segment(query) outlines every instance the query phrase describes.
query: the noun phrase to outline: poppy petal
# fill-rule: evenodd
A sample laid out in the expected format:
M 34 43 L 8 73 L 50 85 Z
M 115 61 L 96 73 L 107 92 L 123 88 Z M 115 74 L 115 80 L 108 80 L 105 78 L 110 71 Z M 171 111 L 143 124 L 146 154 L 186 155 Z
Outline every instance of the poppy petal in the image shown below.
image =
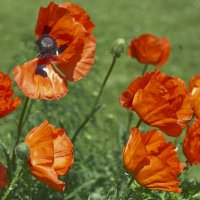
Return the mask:
M 76 21 L 77 22 L 82 23 L 85 28 L 87 32 L 91 32 L 95 26 L 92 22 L 89 16 L 85 10 L 79 6 L 79 5 L 67 2 L 65 2 L 61 4 L 61 6 L 67 9 Z
M 39 12 L 38 19 L 35 29 L 35 34 L 37 39 L 38 38 L 44 34 L 48 34 L 53 37 L 52 38 L 56 39 L 58 45 L 66 44 L 66 40 L 70 40 L 69 39 L 73 34 L 73 20 L 68 11 L 64 8 L 58 5 L 53 2 L 52 2 L 47 6 L 49 7 L 45 8 L 41 7 Z
M 164 131 L 167 135 L 175 137 L 179 136 L 182 132 L 182 129 L 186 126 L 188 122 L 192 117 L 193 112 L 192 109 L 192 98 L 186 88 L 184 81 L 176 77 L 171 77 L 157 70 L 153 71 L 155 72 L 150 72 L 132 81 L 125 92 L 124 91 L 120 97 L 120 101 L 121 105 L 131 110 L 135 111 L 146 124 L 157 127 Z
M 135 177 L 138 182 L 139 183 L 144 186 L 154 190 L 161 190 L 173 192 L 181 192 L 181 190 L 178 186 L 179 182 L 178 180 L 171 171 L 169 167 L 165 164 L 157 157 L 151 157 L 149 165 L 144 166 L 144 168 L 137 173 Z
M 0 164 L 0 188 L 2 188 L 6 186 L 6 184 L 7 186 L 9 182 L 8 181 L 6 178 L 7 173 L 5 168 L 1 162 Z
M 125 165 L 127 170 L 131 173 L 133 171 L 137 173 L 138 170 L 144 165 L 150 164 L 148 163 L 150 162 L 149 159 L 147 157 L 148 152 L 147 151 L 145 148 L 144 144 L 142 143 L 142 139 L 140 130 L 136 128 L 132 128 L 131 131 L 129 139 L 126 146 L 123 151 L 123 155 L 124 165 Z M 134 159 L 134 163 L 133 161 Z
M 14 98 L 14 92 L 12 88 L 12 82 L 9 76 L 10 75 L 4 74 L 4 73 L 0 71 L 0 105 L 0 118 L 4 117 L 13 111 L 18 107 L 21 102 L 20 98 Z
M 57 174 L 58 175 L 64 175 L 69 171 L 73 164 L 74 159 L 73 156 L 73 145 L 63 129 L 58 128 L 53 130 L 54 138 L 54 162 L 53 167 Z
M 190 87 L 190 92 L 192 96 L 193 106 L 194 113 L 197 118 L 200 118 L 200 105 L 199 107 L 200 101 L 200 74 L 198 74 L 191 78 L 189 85 Z
M 30 157 L 31 159 L 29 160 L 31 165 L 34 166 L 39 165 L 52 166 L 54 161 L 54 151 L 53 140 L 52 129 L 51 125 L 48 124 L 48 121 L 44 121 L 40 126 L 36 127 L 29 132 L 25 139 L 25 143 L 28 144 L 28 145 L 30 149 Z
M 138 183 L 150 189 L 157 190 L 161 190 L 175 192 L 182 192 L 178 185 L 179 183 L 177 176 L 179 174 L 182 172 L 184 166 L 185 165 L 179 162 L 177 154 L 175 150 L 175 146 L 171 143 L 166 143 L 164 137 L 160 131 L 155 130 L 149 131 L 145 134 L 142 135 L 141 131 L 136 128 L 132 128 L 130 136 L 128 142 L 125 147 L 123 154 L 123 159 L 124 165 L 127 170 L 135 179 Z
M 52 64 L 44 64 L 44 70 L 47 75 L 46 77 L 43 76 L 39 74 L 36 74 L 36 69 L 39 65 L 39 59 L 36 58 L 28 62 L 21 66 L 18 66 L 13 69 L 13 72 L 14 78 L 17 83 L 18 87 L 22 90 L 24 94 L 30 98 L 36 99 L 39 98 L 43 99 L 50 100 L 58 99 L 66 95 L 67 91 L 66 85 L 64 81 L 59 76 L 57 73 L 55 73 L 51 65 Z
M 77 38 L 75 42 L 74 40 L 74 45 L 70 44 L 71 46 L 64 53 L 60 55 L 60 61 L 56 63 L 61 72 L 65 75 L 67 80 L 73 81 L 77 81 L 79 80 L 88 74 L 94 63 L 94 57 L 96 46 L 96 40 L 94 36 L 90 35 L 86 37 Z
M 191 165 L 195 164 L 199 164 L 200 162 L 200 128 L 200 119 L 196 119 L 192 124 L 192 125 L 187 127 L 186 133 L 183 144 L 183 149 L 184 155 L 185 155 L 187 159 L 190 164 Z
M 42 165 L 36 165 L 38 166 L 30 167 L 31 172 L 37 179 L 46 184 L 50 187 L 51 187 L 60 192 L 64 191 L 65 187 L 65 183 L 59 180 L 58 181 L 58 177 L 56 173 L 51 167 L 45 166 L 45 167 Z
M 144 34 L 137 38 L 132 40 L 129 44 L 128 51 L 128 55 L 131 57 L 135 58 L 140 62 L 144 64 L 152 64 L 160 67 L 160 66 L 164 65 L 167 61 L 168 60 L 171 48 L 170 44 L 166 38 L 162 38 L 160 39 L 155 36 L 151 34 Z
M 59 180 L 58 176 L 66 174 L 70 169 L 73 163 L 73 145 L 63 129 L 55 129 L 52 125 L 47 122 L 49 121 L 44 121 L 40 126 L 36 127 L 30 131 L 27 135 L 25 139 L 25 143 L 29 146 L 30 151 L 30 155 L 28 161 L 31 173 L 39 180 L 44 183 L 58 191 L 64 191 L 65 187 L 65 183 Z

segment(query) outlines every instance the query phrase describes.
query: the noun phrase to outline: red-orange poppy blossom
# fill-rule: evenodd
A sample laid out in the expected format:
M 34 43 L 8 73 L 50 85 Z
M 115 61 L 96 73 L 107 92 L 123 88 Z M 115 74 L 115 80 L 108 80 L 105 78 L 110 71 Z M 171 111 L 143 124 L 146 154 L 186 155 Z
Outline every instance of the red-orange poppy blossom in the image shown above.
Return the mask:
M 10 75 L 4 74 L 4 73 L 0 71 L 0 105 L 0 118 L 4 117 L 5 116 L 15 110 L 19 105 L 21 101 L 18 97 L 16 98 L 12 97 L 14 96 L 14 92 L 12 88 L 12 82 L 9 76 Z
M 187 129 L 183 144 L 183 150 L 184 154 L 186 157 L 188 161 L 191 165 L 195 164 L 199 164 L 200 162 L 200 128 L 200 119 L 196 119 L 192 124 L 192 125 L 187 127 Z
M 135 58 L 140 62 L 144 64 L 152 64 L 160 67 L 166 63 L 169 57 L 171 48 L 169 41 L 164 37 L 160 39 L 156 36 L 151 34 L 144 34 L 137 38 L 132 40 L 129 44 L 128 51 L 128 55 L 131 57 Z
M 59 128 L 55 128 L 45 120 L 40 126 L 36 127 L 29 132 L 25 139 L 25 144 L 27 144 L 29 148 L 30 153 L 28 161 L 31 173 L 39 180 L 44 183 L 58 191 L 64 191 L 65 187 L 65 183 L 59 180 L 57 176 L 63 176 L 69 171 L 72 166 L 74 161 L 73 152 L 73 145 L 63 129 Z
M 190 91 L 192 96 L 193 102 L 193 107 L 194 113 L 197 118 L 200 118 L 200 74 L 199 74 L 195 76 L 191 79 L 189 86 L 190 84 Z
M 151 126 L 157 127 L 165 132 L 167 135 L 176 137 L 180 135 L 182 131 L 182 128 L 184 128 L 192 117 L 193 113 L 192 108 L 192 100 L 191 96 L 187 90 L 184 81 L 179 78 L 175 77 L 171 77 L 162 72 L 155 70 L 154 72 L 150 72 L 143 76 L 139 77 L 132 81 L 125 92 L 121 94 L 120 98 L 120 102 L 122 106 L 137 112 L 141 119 L 147 124 Z
M 150 189 L 155 190 L 162 190 L 172 192 L 181 192 L 181 189 L 179 187 L 179 182 L 177 177 L 182 171 L 185 165 L 185 164 L 179 162 L 177 154 L 175 150 L 175 146 L 170 142 L 166 143 L 165 139 L 161 132 L 156 130 L 152 130 L 147 132 L 147 133 L 142 135 L 141 131 L 136 128 L 132 128 L 128 142 L 125 147 L 123 153 L 123 161 L 124 165 L 127 170 L 134 178 L 139 184 Z
M 14 78 L 17 83 L 18 87 L 22 90 L 24 94 L 30 98 L 36 99 L 37 98 L 51 100 L 60 98 L 66 95 L 67 91 L 66 80 L 77 81 L 86 76 L 94 63 L 94 57 L 96 46 L 96 40 L 92 32 L 94 25 L 86 11 L 76 4 L 70 3 L 65 3 L 58 5 L 52 2 L 45 8 L 41 7 L 39 13 L 37 23 L 35 29 L 36 45 L 38 50 L 38 54 L 36 58 L 27 62 L 23 66 L 18 66 L 13 69 Z
M 6 184 L 7 186 L 9 182 L 8 181 L 6 178 L 7 173 L 5 168 L 1 162 L 0 164 L 0 188 L 2 188 L 6 186 Z

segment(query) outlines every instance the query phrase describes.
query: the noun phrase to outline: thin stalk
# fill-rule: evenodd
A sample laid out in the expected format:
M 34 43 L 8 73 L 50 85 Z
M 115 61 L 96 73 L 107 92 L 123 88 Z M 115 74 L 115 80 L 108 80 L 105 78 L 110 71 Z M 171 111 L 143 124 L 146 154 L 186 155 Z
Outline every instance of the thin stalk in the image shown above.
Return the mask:
M 142 119 L 140 118 L 137 123 L 136 126 L 136 128 L 139 128 L 142 122 Z
M 92 108 L 93 111 L 96 107 L 98 103 L 103 92 L 104 88 L 111 73 L 113 69 L 116 62 L 117 57 L 115 56 L 113 56 L 113 59 L 107 74 L 102 84 L 99 92 L 95 102 Z
M 92 111 L 85 119 L 78 128 L 75 133 L 73 137 L 72 138 L 72 142 L 74 143 L 79 133 L 89 121 L 94 114 L 101 108 L 101 106 L 97 106 L 96 109 L 92 110 Z
M 22 110 L 22 111 L 19 122 L 18 127 L 18 131 L 17 136 L 16 143 L 15 147 L 19 142 L 21 134 L 21 131 L 23 127 L 24 117 L 26 113 L 26 111 L 28 107 L 27 105 L 28 105 L 30 99 L 27 97 L 26 97 L 23 109 Z
M 128 183 L 127 185 L 128 189 L 134 181 L 134 178 L 131 178 Z
M 19 132 L 17 132 L 16 141 L 13 149 L 12 158 L 12 162 L 14 166 L 15 164 L 15 159 L 16 161 L 15 154 L 15 148 L 18 144 L 20 139 L 21 133 L 24 123 L 24 118 L 26 113 L 26 109 L 27 110 L 30 99 L 27 97 L 26 97 L 25 101 L 21 114 L 20 119 L 18 125 L 17 131 Z
M 98 94 L 95 101 L 89 114 L 86 118 L 80 125 L 76 131 L 73 137 L 72 138 L 72 142 L 74 143 L 77 137 L 80 132 L 85 126 L 91 118 L 99 109 L 97 105 L 98 105 L 99 101 L 104 89 L 108 79 L 113 69 L 116 62 L 117 57 L 115 56 L 113 56 L 113 59 L 109 69 L 105 77 Z
M 141 74 L 142 76 L 146 73 L 148 65 L 144 65 L 144 67 Z
M 16 183 L 21 175 L 22 175 L 23 171 L 23 166 L 20 166 L 16 171 L 14 178 L 13 177 L 12 181 L 9 186 L 6 190 L 3 196 L 2 195 L 2 200 L 4 200 L 8 199 L 8 196 L 11 191 L 16 187 Z

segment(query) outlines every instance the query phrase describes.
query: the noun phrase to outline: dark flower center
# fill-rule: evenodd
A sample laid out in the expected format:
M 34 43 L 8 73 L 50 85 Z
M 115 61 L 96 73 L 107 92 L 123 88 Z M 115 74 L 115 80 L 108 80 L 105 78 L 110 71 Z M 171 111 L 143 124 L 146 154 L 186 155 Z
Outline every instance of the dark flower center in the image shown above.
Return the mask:
M 48 58 L 53 55 L 56 55 L 57 47 L 57 45 L 56 40 L 55 40 L 47 34 L 42 35 L 38 40 L 37 38 L 36 44 L 38 47 L 39 53 L 39 57 L 44 58 Z
M 40 65 L 39 64 L 35 70 L 35 74 L 41 75 L 43 77 L 47 77 L 47 72 L 45 70 L 45 65 L 43 64 Z

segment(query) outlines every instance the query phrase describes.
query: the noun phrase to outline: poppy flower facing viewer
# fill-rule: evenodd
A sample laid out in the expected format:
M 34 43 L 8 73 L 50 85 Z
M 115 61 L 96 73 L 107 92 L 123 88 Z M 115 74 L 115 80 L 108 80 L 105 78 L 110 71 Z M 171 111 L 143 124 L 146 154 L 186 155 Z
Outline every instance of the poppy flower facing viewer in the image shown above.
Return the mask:
M 6 186 L 7 184 L 8 186 L 8 180 L 6 179 L 6 175 L 7 173 L 5 168 L 1 162 L 0 164 L 0 188 L 2 188 Z
M 133 39 L 130 43 L 128 47 L 128 55 L 133 58 L 135 58 L 140 62 L 144 64 L 150 64 L 155 65 L 160 67 L 166 63 L 169 57 L 171 48 L 169 41 L 164 37 L 160 39 L 155 36 L 151 34 L 144 34 L 139 37 L 140 38 Z
M 183 128 L 187 125 L 188 121 L 192 118 L 193 113 L 192 108 L 192 100 L 190 95 L 186 88 L 184 81 L 179 78 L 175 77 L 171 77 L 157 70 L 147 73 L 143 76 L 137 78 L 131 82 L 126 91 L 121 94 L 120 98 L 120 102 L 122 106 L 127 108 L 136 112 L 143 121 L 147 124 L 151 126 L 157 127 L 166 133 L 167 135 L 175 137 L 179 136 L 181 133 Z
M 200 118 L 200 74 L 199 74 L 195 76 L 191 79 L 189 86 L 190 84 L 190 91 L 192 96 L 193 102 L 193 107 L 194 113 L 197 118 Z
M 52 2 L 45 8 L 41 7 L 39 13 L 37 23 L 35 29 L 36 44 L 38 51 L 37 57 L 21 66 L 18 66 L 13 69 L 14 78 L 18 86 L 23 92 L 27 96 L 34 99 L 38 98 L 50 100 L 58 99 L 66 95 L 67 89 L 66 80 L 77 81 L 86 76 L 94 63 L 94 57 L 96 46 L 96 40 L 92 33 L 94 26 L 88 14 L 78 5 L 71 3 L 65 3 L 58 5 Z
M 9 76 L 10 75 L 4 74 L 4 73 L 0 71 L 0 105 L 0 118 L 4 117 L 16 109 L 19 105 L 21 101 L 20 98 L 14 98 L 14 91 L 12 89 L 12 82 Z
M 179 183 L 177 176 L 181 173 L 185 165 L 185 164 L 179 162 L 177 154 L 175 150 L 175 146 L 170 142 L 166 143 L 164 137 L 160 131 L 155 130 L 149 131 L 145 134 L 142 134 L 138 128 L 132 128 L 129 139 L 124 149 L 123 154 L 123 161 L 124 165 L 127 170 L 134 178 L 139 184 L 150 189 L 155 190 L 162 190 L 172 192 L 182 192 L 178 185 Z
M 57 176 L 62 176 L 68 173 L 72 166 L 74 161 L 73 152 L 73 145 L 63 129 L 59 128 L 55 128 L 45 120 L 40 126 L 36 127 L 30 131 L 26 137 L 24 142 L 28 147 L 29 151 L 28 162 L 31 172 L 37 179 L 58 191 L 64 191 L 65 187 L 65 183 L 59 180 Z M 22 151 L 23 153 L 23 148 Z
M 200 162 L 200 156 L 199 158 L 200 152 L 200 119 L 196 119 L 192 124 L 191 126 L 188 126 L 184 140 L 183 145 L 183 151 L 185 156 L 190 164 L 191 165 L 195 164 L 199 164 Z

